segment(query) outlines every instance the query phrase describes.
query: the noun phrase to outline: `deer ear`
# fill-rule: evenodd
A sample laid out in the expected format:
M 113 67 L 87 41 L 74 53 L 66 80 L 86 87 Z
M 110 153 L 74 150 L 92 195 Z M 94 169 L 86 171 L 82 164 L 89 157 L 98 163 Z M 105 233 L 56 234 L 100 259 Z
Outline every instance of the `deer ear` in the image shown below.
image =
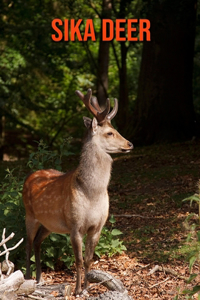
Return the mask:
M 92 129 L 92 134 L 95 135 L 97 131 L 98 125 L 97 119 L 95 118 L 93 118 L 93 120 L 87 117 L 83 117 L 84 123 L 87 129 L 91 129 L 90 128 Z
M 94 136 L 97 132 L 98 128 L 98 123 L 96 118 L 93 118 L 92 123 L 92 130 Z
M 92 119 L 91 119 L 87 117 L 83 117 L 84 124 L 88 130 L 90 128 L 92 123 Z

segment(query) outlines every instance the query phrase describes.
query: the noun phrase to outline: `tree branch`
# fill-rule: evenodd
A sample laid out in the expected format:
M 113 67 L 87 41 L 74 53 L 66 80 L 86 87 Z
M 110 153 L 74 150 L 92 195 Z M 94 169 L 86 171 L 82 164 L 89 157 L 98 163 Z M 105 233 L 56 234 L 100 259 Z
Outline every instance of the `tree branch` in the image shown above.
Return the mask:
M 114 55 L 119 72 L 121 68 L 120 65 L 118 57 L 116 51 L 113 40 L 112 39 L 111 43 Z

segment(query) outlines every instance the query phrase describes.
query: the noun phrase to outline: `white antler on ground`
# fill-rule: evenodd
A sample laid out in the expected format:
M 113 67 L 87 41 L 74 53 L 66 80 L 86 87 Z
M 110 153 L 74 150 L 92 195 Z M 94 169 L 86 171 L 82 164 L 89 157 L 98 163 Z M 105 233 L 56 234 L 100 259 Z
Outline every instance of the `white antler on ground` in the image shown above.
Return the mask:
M 35 281 L 33 280 L 29 280 L 25 281 L 23 273 L 19 270 L 13 273 L 14 269 L 14 264 L 8 259 L 9 257 L 10 251 L 14 250 L 15 249 L 22 243 L 24 239 L 22 238 L 17 244 L 12 247 L 8 248 L 6 245 L 7 242 L 13 238 L 15 234 L 11 233 L 7 238 L 5 236 L 6 232 L 6 228 L 4 228 L 3 231 L 2 235 L 2 239 L 0 243 L 0 247 L 2 247 L 5 249 L 2 251 L 0 251 L 0 256 L 6 255 L 5 256 L 5 260 L 1 263 L 0 264 L 0 299 L 17 299 L 19 294 L 27 295 L 33 293 L 35 290 Z M 6 273 L 6 277 L 2 273 Z
M 6 228 L 3 229 L 2 237 L 2 241 L 0 243 L 0 247 L 3 246 L 4 250 L 2 253 L 0 250 L 0 256 L 6 255 L 5 256 L 5 260 L 8 267 L 8 271 L 7 271 L 6 275 L 10 275 L 12 271 L 13 267 L 13 264 L 8 260 L 10 252 L 11 251 L 15 249 L 22 243 L 24 239 L 23 238 L 14 246 L 10 248 L 7 248 L 6 244 L 9 240 L 13 238 L 15 234 L 13 233 L 11 233 L 6 239 L 5 235 L 6 231 Z M 2 272 L 1 268 L 0 267 L 0 272 L 1 280 L 3 279 Z

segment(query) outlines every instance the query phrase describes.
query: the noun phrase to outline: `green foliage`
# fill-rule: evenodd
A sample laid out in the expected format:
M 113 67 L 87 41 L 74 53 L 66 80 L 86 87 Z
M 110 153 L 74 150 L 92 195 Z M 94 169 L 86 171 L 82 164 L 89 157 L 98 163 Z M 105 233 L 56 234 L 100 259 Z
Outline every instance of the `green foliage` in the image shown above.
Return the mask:
M 121 241 L 117 238 L 115 238 L 123 233 L 120 230 L 113 228 L 113 225 L 116 221 L 112 215 L 111 217 L 109 220 L 109 221 L 111 224 L 112 225 L 110 231 L 108 228 L 104 227 L 102 230 L 102 231 L 99 242 L 95 249 L 95 254 L 99 257 L 102 255 L 107 255 L 110 257 L 116 254 L 121 254 L 124 250 L 125 252 L 126 248 L 122 241 Z
M 24 179 L 22 172 L 21 172 L 20 167 L 18 170 L 16 169 L 11 170 L 7 169 L 7 174 L 4 181 L 0 186 L 0 194 L 1 198 L 0 203 L 0 229 L 6 228 L 6 235 L 8 236 L 13 232 L 16 234 L 12 240 L 8 241 L 7 246 L 10 247 L 16 244 L 20 239 L 26 235 L 25 226 L 25 210 L 22 201 L 22 190 Z M 20 266 L 25 263 L 23 258 L 25 249 L 24 247 L 25 243 L 24 241 L 17 249 L 13 250 L 10 254 L 10 259 L 15 262 L 15 266 Z M 13 174 L 17 171 L 17 175 Z
M 101 31 L 102 1 L 98 0 L 92 4 L 88 1 L 61 1 L 46 0 L 41 3 L 37 1 L 29 1 L 22 5 L 20 0 L 12 2 L 3 1 L 1 5 L 1 23 L 2 31 L 0 43 L 0 115 L 6 115 L 5 130 L 19 131 L 19 141 L 31 135 L 32 139 L 40 137 L 47 143 L 57 147 L 61 142 L 63 135 L 74 133 L 78 137 L 82 137 L 83 129 L 78 125 L 82 124 L 82 116 L 85 111 L 84 106 L 74 93 L 77 88 L 84 91 L 92 87 L 95 93 L 98 72 L 98 56 Z M 95 27 L 96 41 L 80 42 L 63 42 L 57 43 L 51 40 L 52 29 L 51 22 L 55 18 L 76 20 L 80 18 L 80 10 L 83 21 L 80 32 L 84 32 L 85 19 L 92 19 Z M 136 95 L 142 43 L 128 43 L 127 67 L 130 107 L 131 114 Z M 118 64 L 121 60 L 121 46 L 119 42 L 113 41 L 115 46 L 115 55 L 110 46 L 109 61 L 109 82 L 108 95 L 119 98 L 119 71 Z M 125 1 L 126 18 L 132 17 L 133 13 L 139 18 L 140 11 L 142 7 L 141 1 Z M 112 12 L 112 20 L 120 17 L 120 3 L 115 3 L 115 8 Z M 16 143 L 15 148 L 20 152 L 20 145 Z M 23 145 L 27 147 L 28 142 Z
M 186 243 L 189 245 L 190 249 L 188 257 L 190 276 L 187 282 L 187 284 L 191 284 L 198 274 L 192 273 L 192 268 L 193 270 L 194 263 L 200 262 L 200 227 L 199 229 L 200 223 L 200 180 L 198 183 L 198 188 L 199 192 L 198 193 L 184 199 L 183 201 L 190 201 L 191 206 L 193 202 L 197 202 L 199 209 L 199 215 L 194 214 L 190 214 L 186 219 L 185 222 L 185 226 L 188 231 L 189 231 L 187 236 Z M 174 300 L 179 299 L 179 295 L 180 295 L 185 295 L 186 299 L 193 299 L 194 294 L 199 293 L 200 291 L 200 285 L 197 284 L 196 283 L 192 289 L 184 289 L 181 293 L 179 290 L 179 294 L 174 299 Z M 198 300 L 200 300 L 200 293 L 198 296 Z M 198 223 L 194 221 L 198 218 Z
M 19 169 L 8 170 L 4 180 L 0 186 L 0 194 L 1 198 L 0 203 L 0 222 L 1 228 L 7 228 L 7 234 L 14 232 L 15 236 L 12 240 L 8 242 L 8 246 L 13 243 L 16 244 L 21 238 L 26 236 L 25 223 L 25 210 L 22 201 L 22 192 L 25 176 L 19 166 Z M 41 259 L 42 265 L 53 269 L 58 264 L 63 264 L 69 268 L 74 262 L 74 256 L 69 235 L 52 233 L 43 243 L 41 249 Z M 67 156 L 71 154 L 70 150 L 70 140 L 68 139 L 62 142 L 64 143 L 60 146 L 60 150 L 59 154 L 49 150 L 45 143 L 41 140 L 38 144 L 38 150 L 34 153 L 31 154 L 27 165 L 34 171 L 37 169 L 50 168 L 55 168 L 61 171 L 61 160 L 63 155 Z M 119 253 L 127 249 L 117 237 L 123 233 L 113 227 L 116 221 L 113 216 L 109 220 L 111 224 L 111 229 L 103 228 L 99 243 L 95 250 L 95 254 L 100 257 L 102 254 L 110 256 Z M 16 265 L 18 267 L 25 271 L 25 242 L 16 249 L 10 253 L 10 258 Z M 32 274 L 35 275 L 35 264 L 31 264 L 31 268 Z M 30 259 L 34 263 L 35 259 L 34 254 Z M 84 244 L 83 246 L 83 252 L 84 250 Z
M 68 139 L 63 140 L 63 142 L 59 147 L 59 152 L 57 153 L 50 150 L 48 150 L 48 146 L 47 146 L 42 139 L 38 143 L 38 151 L 34 152 L 30 154 L 28 163 L 27 165 L 32 169 L 30 170 L 35 171 L 39 169 L 52 168 L 61 171 L 61 168 L 62 156 L 68 156 L 73 154 L 70 150 L 69 151 L 70 147 L 71 138 L 66 138 Z

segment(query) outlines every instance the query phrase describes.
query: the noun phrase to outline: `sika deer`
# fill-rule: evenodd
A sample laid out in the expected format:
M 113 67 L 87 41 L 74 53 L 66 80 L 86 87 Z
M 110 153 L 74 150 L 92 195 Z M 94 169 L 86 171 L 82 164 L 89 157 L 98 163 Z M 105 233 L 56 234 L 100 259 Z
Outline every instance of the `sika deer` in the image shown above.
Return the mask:
M 119 134 L 111 125 L 111 121 L 117 113 L 118 106 L 116 98 L 113 110 L 109 114 L 110 108 L 110 103 L 108 98 L 106 108 L 102 112 L 96 99 L 92 98 L 92 90 L 90 88 L 85 96 L 79 91 L 76 92 L 90 112 L 95 116 L 92 120 L 84 116 L 84 123 L 88 130 L 87 136 L 83 146 L 79 165 L 74 171 L 67 173 L 62 173 L 52 169 L 44 170 L 39 170 L 31 174 L 25 181 L 23 189 L 23 199 L 26 212 L 26 220 L 27 242 L 26 250 L 27 256 L 27 262 L 26 279 L 30 278 L 30 260 L 32 245 L 34 246 L 36 265 L 36 278 L 39 283 L 41 277 L 40 254 L 40 247 L 42 242 L 51 232 L 62 233 L 69 233 L 75 256 L 77 272 L 77 276 L 75 294 L 81 294 L 81 270 L 83 261 L 82 254 L 82 237 L 87 234 L 84 263 L 85 269 L 85 275 L 89 271 L 95 247 L 98 242 L 102 228 L 105 223 L 108 216 L 109 200 L 107 189 L 110 178 L 112 159 L 109 153 L 129 152 L 134 146 Z M 87 281 L 85 276 L 84 288 L 87 287 Z

